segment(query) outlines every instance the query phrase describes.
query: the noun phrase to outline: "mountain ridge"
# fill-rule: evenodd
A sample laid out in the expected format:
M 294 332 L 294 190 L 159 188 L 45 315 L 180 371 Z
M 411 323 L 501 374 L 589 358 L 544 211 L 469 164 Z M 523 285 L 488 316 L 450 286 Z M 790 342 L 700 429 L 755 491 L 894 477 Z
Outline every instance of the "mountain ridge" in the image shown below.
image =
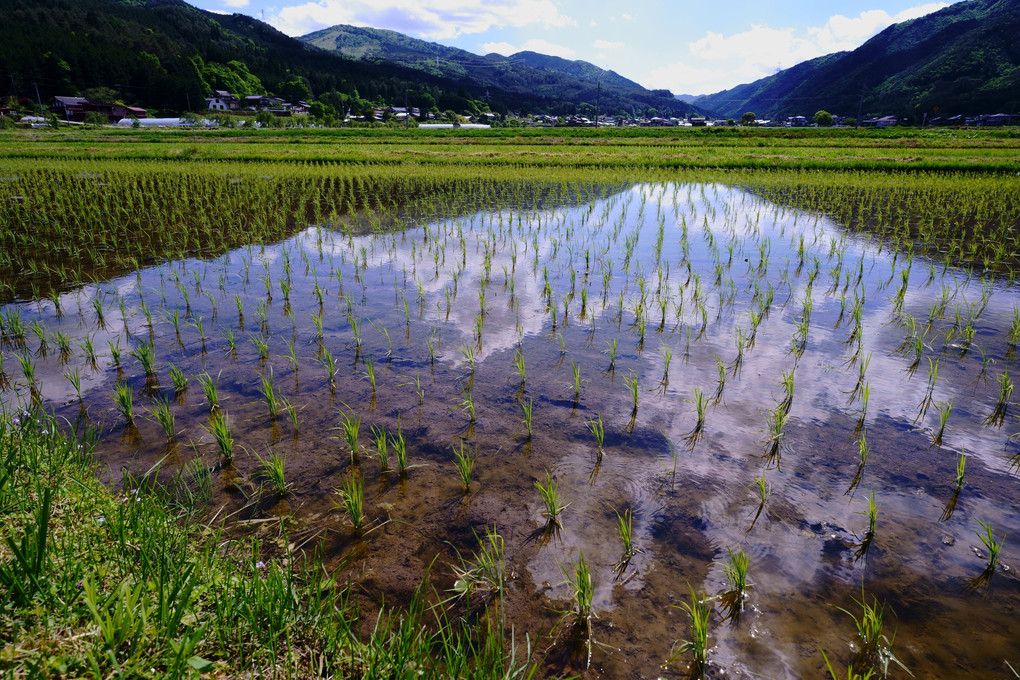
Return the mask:
M 317 48 L 248 15 L 215 13 L 201 10 L 181 0 L 0 0 L 0 76 L 22 103 L 101 90 L 101 97 L 147 108 L 161 114 L 203 109 L 204 98 L 221 88 L 239 95 L 274 93 L 294 100 L 315 98 L 327 104 L 335 119 L 343 114 L 369 115 L 374 107 L 404 105 L 466 113 L 488 111 L 503 114 L 514 112 L 569 115 L 595 109 L 597 100 L 603 113 L 664 111 L 677 116 L 695 110 L 690 105 L 674 102 L 668 93 L 603 85 L 601 96 L 597 82 L 522 65 L 504 64 L 482 56 L 460 57 L 471 65 L 481 64 L 490 71 L 504 71 L 509 75 L 475 79 L 448 69 L 432 72 L 383 59 L 356 59 Z
M 530 93 L 544 98 L 558 97 L 564 101 L 563 112 L 593 114 L 597 103 L 602 113 L 614 114 L 639 108 L 644 112 L 653 109 L 662 114 L 683 116 L 700 113 L 697 108 L 677 100 L 666 90 L 649 89 L 614 72 L 584 61 L 564 59 L 531 51 L 520 51 L 508 56 L 496 53 L 479 55 L 460 49 L 422 40 L 391 30 L 338 24 L 300 37 L 304 42 L 360 61 L 380 63 L 392 63 L 440 77 L 467 79 L 486 88 L 498 87 L 514 93 Z
M 965 0 L 927 15 L 889 26 L 854 50 L 821 56 L 758 80 L 694 99 L 691 103 L 736 118 L 751 110 L 760 118 L 779 118 L 792 115 L 810 115 L 821 109 L 848 116 L 892 115 L 919 120 L 925 116 L 1020 111 L 1020 43 L 1014 37 L 1020 33 L 1020 4 L 1010 0 Z

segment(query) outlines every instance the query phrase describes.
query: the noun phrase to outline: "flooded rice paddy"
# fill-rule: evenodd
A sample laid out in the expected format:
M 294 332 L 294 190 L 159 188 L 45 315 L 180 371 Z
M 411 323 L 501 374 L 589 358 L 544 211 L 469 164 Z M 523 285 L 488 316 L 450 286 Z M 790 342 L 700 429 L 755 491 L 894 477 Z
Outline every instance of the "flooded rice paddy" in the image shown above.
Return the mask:
M 697 671 L 690 614 L 692 592 L 709 604 L 706 674 L 711 677 L 822 677 L 826 655 L 836 668 L 887 663 L 890 677 L 908 675 L 884 649 L 917 677 L 1009 677 L 1020 664 L 1020 586 L 1014 569 L 1020 525 L 1020 407 L 1012 399 L 1016 346 L 1020 341 L 1020 294 L 1011 276 L 938 258 L 939 244 L 919 243 L 916 252 L 872 234 L 859 214 L 851 229 L 823 213 L 774 202 L 758 191 L 720 183 L 611 183 L 489 192 L 479 204 L 443 203 L 427 217 L 381 202 L 315 220 L 297 219 L 281 237 L 210 256 L 163 260 L 3 307 L 3 399 L 10 411 L 39 400 L 68 421 L 98 428 L 100 458 L 113 486 L 128 482 L 159 464 L 159 479 L 205 499 L 211 514 L 321 552 L 339 580 L 351 582 L 368 609 L 407 600 L 428 572 L 437 591 L 454 598 L 474 582 L 463 567 L 492 528 L 505 541 L 507 621 L 546 658 L 543 673 L 619 678 L 671 677 Z M 856 634 L 863 603 L 885 607 L 884 642 L 868 655 Z M 591 569 L 590 628 L 575 626 L 577 569 L 582 560 Z M 747 555 L 749 588 L 735 596 L 732 558 Z M 349 508 L 362 489 L 363 518 Z

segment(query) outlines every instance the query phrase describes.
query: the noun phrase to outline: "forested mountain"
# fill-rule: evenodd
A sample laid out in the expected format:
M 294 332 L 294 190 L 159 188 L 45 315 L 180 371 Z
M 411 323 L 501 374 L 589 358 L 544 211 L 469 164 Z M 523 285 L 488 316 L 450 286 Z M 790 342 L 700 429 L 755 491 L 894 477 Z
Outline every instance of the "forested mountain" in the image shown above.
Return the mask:
M 1020 3 L 1015 0 L 967 0 L 920 18 L 892 25 L 853 51 L 832 54 L 811 60 L 757 81 L 692 100 L 697 105 L 734 118 L 752 110 L 760 118 L 775 118 L 793 115 L 811 115 L 820 109 L 848 116 L 895 115 L 919 119 L 925 114 L 1020 113 Z
M 466 69 L 426 69 L 404 65 L 395 60 L 352 58 L 311 46 L 244 14 L 223 15 L 202 11 L 180 0 L 0 0 L 0 86 L 21 98 L 39 99 L 45 104 L 52 96 L 95 93 L 166 113 L 201 109 L 213 89 L 225 89 L 239 95 L 270 93 L 294 100 L 315 97 L 342 111 L 365 112 L 374 105 L 408 105 L 463 113 L 484 110 L 570 114 L 597 100 L 597 81 L 523 66 L 505 66 L 512 77 L 483 77 Z M 608 113 L 651 109 L 680 115 L 691 107 L 675 100 L 666 92 L 652 92 L 618 83 L 611 72 L 604 72 L 602 111 Z M 504 68 L 495 62 L 490 73 Z M 486 62 L 488 58 L 471 55 L 474 60 Z
M 650 90 L 610 70 L 604 70 L 590 63 L 525 51 L 506 56 L 495 53 L 483 56 L 463 50 L 413 38 L 394 31 L 345 25 L 337 25 L 301 37 L 305 42 L 366 63 L 397 64 L 433 75 L 510 93 L 514 96 L 531 96 L 547 103 L 548 112 L 593 114 L 597 99 L 602 113 L 612 114 L 636 111 L 643 115 L 651 109 L 664 115 L 683 116 L 698 112 L 695 108 L 677 100 L 666 90 Z

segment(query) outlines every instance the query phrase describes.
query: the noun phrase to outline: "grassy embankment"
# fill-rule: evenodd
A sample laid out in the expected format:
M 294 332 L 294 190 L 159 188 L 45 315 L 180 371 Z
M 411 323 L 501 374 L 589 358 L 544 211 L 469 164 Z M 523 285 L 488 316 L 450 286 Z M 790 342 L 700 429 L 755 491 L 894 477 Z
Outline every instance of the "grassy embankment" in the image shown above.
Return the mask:
M 361 613 L 345 587 L 323 570 L 318 559 L 293 544 L 282 526 L 274 546 L 227 538 L 222 529 L 196 522 L 204 497 L 181 480 L 168 487 L 154 484 L 152 477 L 132 480 L 117 493 L 99 483 L 88 432 L 68 433 L 40 410 L 4 414 L 0 421 L 0 627 L 3 677 L 312 677 L 525 677 L 533 666 L 522 638 L 516 649 L 505 647 L 500 604 L 502 573 L 501 541 L 494 535 L 485 537 L 485 584 L 493 595 L 481 612 L 460 616 L 423 582 L 410 605 L 399 610 Z

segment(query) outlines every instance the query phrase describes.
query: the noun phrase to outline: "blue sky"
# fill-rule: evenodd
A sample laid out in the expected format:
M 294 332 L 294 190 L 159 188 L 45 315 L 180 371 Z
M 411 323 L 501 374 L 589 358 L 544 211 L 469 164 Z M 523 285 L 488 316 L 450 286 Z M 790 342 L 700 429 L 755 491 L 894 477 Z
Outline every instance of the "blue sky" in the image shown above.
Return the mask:
M 930 13 L 959 0 L 860 0 L 850 3 L 826 3 L 813 0 L 757 0 L 608 2 L 604 0 L 188 0 L 197 7 L 217 12 L 241 12 L 262 19 L 294 37 L 340 23 L 391 29 L 416 37 L 480 53 L 496 52 L 507 55 L 525 49 L 596 63 L 652 88 L 667 88 L 678 94 L 709 93 L 751 81 L 815 56 L 855 48 L 890 24 Z

